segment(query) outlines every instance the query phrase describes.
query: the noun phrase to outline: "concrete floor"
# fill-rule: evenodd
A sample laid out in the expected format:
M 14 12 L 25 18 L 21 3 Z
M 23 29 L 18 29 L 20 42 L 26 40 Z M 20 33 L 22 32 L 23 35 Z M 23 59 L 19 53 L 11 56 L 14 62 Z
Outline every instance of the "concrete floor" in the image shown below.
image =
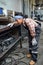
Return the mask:
M 28 38 L 26 36 L 22 42 L 22 46 L 24 47 L 20 48 L 19 45 L 16 50 L 12 52 L 9 56 L 10 56 L 16 60 L 17 65 L 29 65 L 29 61 L 32 59 L 27 58 L 26 55 L 28 52 L 29 47 L 27 46 L 29 46 L 28 43 Z M 42 26 L 42 30 L 39 43 L 39 47 L 38 52 L 39 50 L 38 56 L 38 60 L 36 64 L 34 65 L 43 65 L 43 28 Z M 17 64 L 17 62 L 18 62 L 18 63 Z M 11 65 L 12 65 L 12 64 L 11 63 Z
M 17 53 L 21 56 L 18 57 L 16 54 L 14 58 L 19 60 L 20 61 L 24 61 L 22 62 L 21 62 L 17 65 L 27 65 L 25 64 L 29 65 L 29 61 L 32 59 L 27 58 L 26 55 L 28 52 L 29 47 L 27 46 L 29 46 L 28 43 L 28 39 L 29 38 L 25 37 L 22 43 L 22 47 L 23 46 L 20 50 L 19 46 L 14 52 L 14 53 L 17 52 L 19 52 Z M 38 52 L 39 50 L 38 56 L 38 60 L 36 64 L 34 65 L 43 65 L 43 27 L 42 30 L 39 43 L 39 47 Z M 24 62 L 26 63 L 23 63 Z
M 39 46 L 38 53 L 39 51 L 38 56 L 38 60 L 36 64 L 34 65 L 43 65 L 43 25 L 42 27 L 42 31 L 40 37 L 39 44 Z M 29 65 L 29 61 L 32 59 L 27 58 L 26 55 L 28 51 L 29 48 L 27 47 L 29 46 L 28 43 L 28 38 L 24 38 L 23 44 L 22 42 L 23 47 L 20 51 L 24 52 L 25 56 L 23 59 L 20 60 L 23 61 L 27 63 L 27 65 Z M 21 65 L 23 64 L 18 64 Z

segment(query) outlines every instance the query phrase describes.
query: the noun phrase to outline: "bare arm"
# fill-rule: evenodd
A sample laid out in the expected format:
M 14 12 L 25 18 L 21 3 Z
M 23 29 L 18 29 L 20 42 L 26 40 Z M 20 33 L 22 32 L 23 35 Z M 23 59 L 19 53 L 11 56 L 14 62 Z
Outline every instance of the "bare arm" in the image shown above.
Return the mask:
M 16 25 L 20 24 L 16 21 L 13 22 L 8 24 L 7 26 L 13 27 L 11 26 Z
M 23 21 L 23 19 L 17 19 L 17 20 L 13 22 L 8 24 L 7 26 L 13 27 L 11 26 L 15 25 L 21 25 Z

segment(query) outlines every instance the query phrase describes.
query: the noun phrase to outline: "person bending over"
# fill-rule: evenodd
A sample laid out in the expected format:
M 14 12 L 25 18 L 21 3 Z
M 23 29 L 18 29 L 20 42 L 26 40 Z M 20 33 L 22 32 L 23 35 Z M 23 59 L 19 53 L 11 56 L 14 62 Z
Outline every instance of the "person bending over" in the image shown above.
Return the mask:
M 39 23 L 39 22 L 34 20 L 30 18 L 23 19 L 23 17 L 21 16 L 15 16 L 15 19 L 16 21 L 10 24 L 12 26 L 16 24 L 16 25 L 19 24 L 21 25 L 22 23 L 24 26 L 28 31 L 29 43 L 29 54 L 28 52 L 27 57 L 31 57 L 31 62 L 30 60 L 29 65 L 34 65 L 36 63 L 38 54 L 38 44 L 40 36 L 41 30 L 41 23 Z

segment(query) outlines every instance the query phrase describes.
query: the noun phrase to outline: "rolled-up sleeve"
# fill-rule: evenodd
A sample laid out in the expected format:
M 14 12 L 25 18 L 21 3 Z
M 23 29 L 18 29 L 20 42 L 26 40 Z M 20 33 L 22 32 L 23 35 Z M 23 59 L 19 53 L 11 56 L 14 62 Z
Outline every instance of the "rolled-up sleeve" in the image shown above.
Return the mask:
M 30 25 L 29 28 L 31 36 L 35 36 L 35 26 L 34 25 Z
M 31 36 L 34 37 L 35 35 L 35 27 L 34 20 L 30 19 L 26 19 L 26 23 L 30 31 Z

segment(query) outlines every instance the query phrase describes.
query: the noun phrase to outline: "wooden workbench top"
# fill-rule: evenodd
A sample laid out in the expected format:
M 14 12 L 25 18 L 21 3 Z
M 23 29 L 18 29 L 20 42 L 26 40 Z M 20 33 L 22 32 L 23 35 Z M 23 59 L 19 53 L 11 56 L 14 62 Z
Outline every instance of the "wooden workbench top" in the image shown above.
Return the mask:
M 0 26 L 3 25 L 1 26 L 5 25 L 5 27 L 0 28 L 0 33 L 4 31 L 8 30 L 13 27 L 7 26 L 9 23 L 16 22 L 12 19 L 14 18 L 2 17 L 0 17 Z M 14 25 L 14 27 L 20 26 L 18 25 Z

